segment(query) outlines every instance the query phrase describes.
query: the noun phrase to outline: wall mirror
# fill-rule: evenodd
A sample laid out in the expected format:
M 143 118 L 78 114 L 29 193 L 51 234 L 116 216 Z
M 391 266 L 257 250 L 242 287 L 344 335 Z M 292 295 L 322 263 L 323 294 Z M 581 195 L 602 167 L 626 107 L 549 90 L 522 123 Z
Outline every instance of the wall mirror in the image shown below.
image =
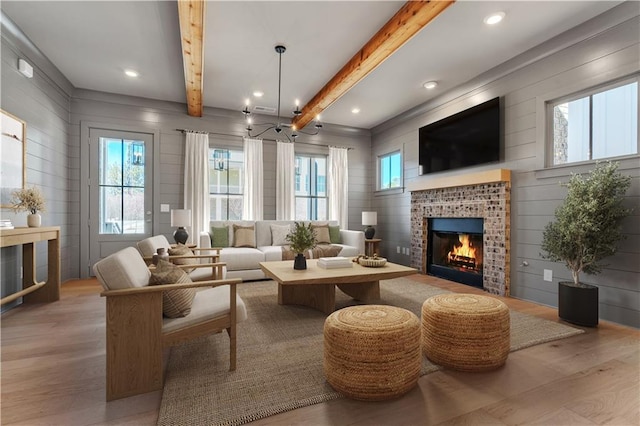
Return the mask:
M 24 188 L 26 177 L 26 123 L 13 115 L 0 109 L 1 117 L 1 131 L 2 137 L 0 147 L 0 208 L 7 208 L 11 207 L 11 195 L 14 190 Z

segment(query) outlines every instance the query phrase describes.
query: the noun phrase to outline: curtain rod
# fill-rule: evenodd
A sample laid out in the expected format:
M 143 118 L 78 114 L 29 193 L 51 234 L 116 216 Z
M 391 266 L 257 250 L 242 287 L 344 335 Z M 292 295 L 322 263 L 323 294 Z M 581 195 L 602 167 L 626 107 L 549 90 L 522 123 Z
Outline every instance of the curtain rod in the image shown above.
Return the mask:
M 260 138 L 267 141 L 276 142 L 283 142 L 288 143 L 303 144 L 318 147 L 337 148 L 341 148 L 349 150 L 356 149 L 351 147 L 345 147 L 332 145 L 320 144 L 316 144 L 305 142 L 298 142 L 300 141 L 292 142 L 283 140 L 279 140 L 267 138 Z M 190 132 L 201 134 L 207 134 L 232 137 L 245 138 L 242 136 L 231 134 L 216 132 L 196 131 L 196 130 L 176 128 L 178 129 L 174 129 L 183 133 Z

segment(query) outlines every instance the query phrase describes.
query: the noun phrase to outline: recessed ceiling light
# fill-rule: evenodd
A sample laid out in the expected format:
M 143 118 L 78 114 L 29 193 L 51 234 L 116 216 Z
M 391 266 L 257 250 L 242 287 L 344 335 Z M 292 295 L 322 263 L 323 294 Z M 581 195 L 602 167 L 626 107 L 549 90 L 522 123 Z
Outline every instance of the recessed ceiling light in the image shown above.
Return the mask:
M 350 111 L 354 114 L 358 114 L 360 111 L 360 109 L 356 107 L 355 107 Z
M 263 96 L 265 94 L 261 91 L 254 91 L 253 94 L 254 97 L 258 97 L 259 98 Z
M 137 71 L 128 69 L 124 71 L 127 76 L 132 77 L 134 78 L 139 76 L 139 73 Z
M 433 89 L 439 84 L 435 81 L 430 81 L 425 83 L 424 82 L 423 87 L 426 89 Z
M 488 25 L 493 25 L 497 24 L 502 21 L 505 16 L 504 12 L 500 11 L 500 12 L 493 13 L 489 15 L 484 18 L 484 23 Z

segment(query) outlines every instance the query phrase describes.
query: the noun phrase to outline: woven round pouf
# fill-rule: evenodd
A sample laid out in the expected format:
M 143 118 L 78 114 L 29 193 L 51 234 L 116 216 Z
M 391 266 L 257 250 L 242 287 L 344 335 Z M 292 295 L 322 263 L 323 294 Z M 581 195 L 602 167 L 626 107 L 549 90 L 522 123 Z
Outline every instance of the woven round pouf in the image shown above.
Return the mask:
M 429 360 L 443 366 L 462 371 L 485 371 L 500 367 L 505 363 L 510 350 L 510 317 L 508 307 L 498 299 L 481 295 L 452 293 L 434 296 L 426 300 L 422 307 L 422 350 Z
M 329 315 L 324 323 L 324 370 L 327 380 L 332 387 L 346 396 L 354 399 L 371 401 L 392 399 L 403 395 L 415 386 L 419 377 L 422 363 L 420 345 L 420 322 L 417 316 L 408 310 L 391 306 L 377 305 L 364 305 L 344 308 Z

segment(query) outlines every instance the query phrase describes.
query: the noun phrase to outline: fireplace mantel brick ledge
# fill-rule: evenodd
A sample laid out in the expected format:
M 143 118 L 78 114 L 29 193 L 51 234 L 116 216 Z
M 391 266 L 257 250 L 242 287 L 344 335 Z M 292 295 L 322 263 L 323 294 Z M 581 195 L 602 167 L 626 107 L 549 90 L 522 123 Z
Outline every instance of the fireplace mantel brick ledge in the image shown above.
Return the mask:
M 413 182 L 408 188 L 411 192 L 411 266 L 426 274 L 426 262 L 428 242 L 428 218 L 452 217 L 457 218 L 484 218 L 483 250 L 484 254 L 483 271 L 483 287 L 486 292 L 503 296 L 508 296 L 510 292 L 510 203 L 511 175 L 510 170 L 496 169 L 477 173 Z

